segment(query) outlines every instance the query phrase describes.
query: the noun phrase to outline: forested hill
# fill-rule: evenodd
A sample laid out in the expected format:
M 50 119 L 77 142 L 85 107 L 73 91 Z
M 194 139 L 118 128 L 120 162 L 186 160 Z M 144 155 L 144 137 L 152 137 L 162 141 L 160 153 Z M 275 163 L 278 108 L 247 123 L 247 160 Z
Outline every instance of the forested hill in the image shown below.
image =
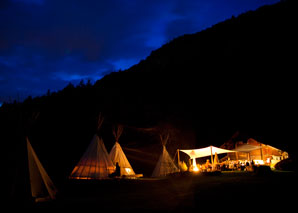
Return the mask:
M 196 34 L 186 35 L 177 38 L 155 51 L 145 60 L 123 72 L 110 74 L 95 84 L 99 92 L 103 89 L 105 94 L 118 104 L 126 101 L 130 103 L 151 103 L 155 102 L 167 104 L 172 103 L 178 103 L 188 107 L 194 106 L 194 110 L 205 109 L 210 112 L 210 107 L 221 115 L 223 109 L 233 113 L 239 110 L 252 111 L 263 114 L 270 113 L 270 118 L 277 116 L 279 111 L 293 104 L 294 76 L 294 71 L 297 66 L 295 60 L 296 56 L 297 40 L 296 24 L 297 14 L 297 3 L 293 1 L 285 1 L 275 5 L 262 7 L 256 11 L 245 13 L 236 18 L 234 17 Z
M 177 38 L 154 51 L 144 60 L 127 70 L 109 74 L 93 85 L 83 83 L 77 86 L 69 85 L 61 91 L 47 94 L 41 97 L 26 99 L 23 103 L 5 104 L 0 108 L 1 142 L 8 146 L 7 150 L 13 150 L 25 135 L 29 135 L 33 145 L 46 159 L 55 153 L 61 166 L 66 165 L 72 168 L 95 133 L 97 116 L 101 112 L 105 118 L 102 134 L 110 134 L 105 141 L 108 151 L 113 142 L 110 126 L 120 123 L 127 127 L 124 131 L 135 128 L 172 127 L 179 132 L 185 133 L 185 141 L 193 141 L 197 147 L 213 144 L 219 146 L 227 140 L 237 131 L 248 137 L 253 137 L 264 143 L 292 152 L 297 139 L 297 131 L 292 124 L 296 122 L 296 100 L 297 40 L 297 0 L 288 0 L 234 17 L 195 34 L 185 35 Z M 124 133 L 121 139 L 124 144 L 130 140 L 143 144 L 145 140 L 138 140 Z M 29 120 L 35 120 L 31 126 Z

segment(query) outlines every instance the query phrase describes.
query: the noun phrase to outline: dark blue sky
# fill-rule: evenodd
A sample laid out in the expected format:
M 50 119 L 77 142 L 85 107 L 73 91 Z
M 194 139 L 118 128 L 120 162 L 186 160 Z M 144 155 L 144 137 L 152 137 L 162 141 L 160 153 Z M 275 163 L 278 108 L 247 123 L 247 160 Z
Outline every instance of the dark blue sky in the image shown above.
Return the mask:
M 124 70 L 144 59 L 155 49 L 183 34 L 198 32 L 219 22 L 247 11 L 254 10 L 263 5 L 275 3 L 279 0 L 104 0 L 0 0 L 0 102 L 26 98 L 28 95 L 35 96 L 46 94 L 47 90 L 56 91 L 63 88 L 70 82 L 76 85 L 81 79 L 95 81 L 112 71 Z

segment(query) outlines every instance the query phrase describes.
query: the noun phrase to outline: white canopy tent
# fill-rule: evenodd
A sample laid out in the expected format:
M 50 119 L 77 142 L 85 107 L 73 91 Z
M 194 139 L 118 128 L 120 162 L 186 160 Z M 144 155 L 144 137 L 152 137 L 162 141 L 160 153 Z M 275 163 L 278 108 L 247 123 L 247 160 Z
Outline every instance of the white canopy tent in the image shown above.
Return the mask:
M 204 157 L 208 156 L 213 155 L 216 153 L 218 154 L 234 152 L 236 151 L 224 149 L 213 146 L 208 146 L 208 147 L 197 149 L 191 149 L 179 150 L 185 153 L 191 157 L 189 158 L 197 158 Z
M 234 152 L 236 151 L 224 149 L 213 146 L 208 146 L 208 147 L 197 149 L 192 149 L 178 150 L 187 154 L 193 161 L 194 163 L 194 159 L 204 157 L 211 156 L 211 161 L 213 165 L 213 158 L 212 156 L 216 154 L 220 154 Z

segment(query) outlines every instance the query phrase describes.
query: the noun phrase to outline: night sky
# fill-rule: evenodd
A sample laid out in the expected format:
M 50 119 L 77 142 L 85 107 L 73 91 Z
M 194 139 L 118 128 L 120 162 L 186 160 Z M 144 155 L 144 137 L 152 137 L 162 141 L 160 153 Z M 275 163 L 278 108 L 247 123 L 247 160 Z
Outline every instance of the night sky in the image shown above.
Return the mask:
M 75 86 L 82 80 L 94 82 L 110 72 L 126 69 L 144 59 L 154 50 L 160 47 L 164 44 L 181 35 L 198 32 L 219 22 L 240 14 L 249 10 L 254 10 L 263 5 L 275 3 L 279 0 L 146 0 L 61 0 L 0 0 L 0 106 L 3 101 L 7 102 L 17 100 L 21 101 L 30 95 L 33 97 L 46 94 L 48 90 L 57 91 L 63 88 L 71 81 Z

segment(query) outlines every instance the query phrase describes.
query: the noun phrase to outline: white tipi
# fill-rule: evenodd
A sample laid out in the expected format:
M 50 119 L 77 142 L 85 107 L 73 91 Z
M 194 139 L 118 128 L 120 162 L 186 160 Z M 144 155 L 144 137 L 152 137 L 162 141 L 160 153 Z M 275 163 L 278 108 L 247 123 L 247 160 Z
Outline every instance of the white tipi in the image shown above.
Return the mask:
M 119 138 L 121 135 L 123 131 L 123 127 L 119 125 L 118 124 L 117 128 L 114 128 L 113 133 L 115 137 L 116 141 L 112 149 L 111 150 L 110 154 L 109 154 L 111 159 L 115 166 L 117 162 L 120 168 L 120 175 L 123 176 L 135 175 L 135 173 L 133 170 L 120 145 L 118 142 Z
M 169 138 L 169 134 L 164 137 L 161 134 L 160 137 L 163 147 L 163 150 L 161 155 L 153 172 L 152 177 L 159 177 L 166 176 L 169 174 L 174 173 L 179 171 L 172 159 L 167 151 L 165 146 Z
M 31 190 L 32 197 L 34 197 L 36 202 L 41 202 L 55 199 L 56 194 L 57 190 L 52 181 L 43 167 L 37 156 L 30 143 L 28 138 L 26 138 L 27 142 L 28 159 L 29 169 L 30 180 Z
M 72 172 L 69 178 L 72 179 L 107 179 L 111 173 L 112 174 L 115 170 L 115 167 L 112 162 L 103 142 L 102 138 L 99 138 L 97 134 L 95 134 L 92 139 L 90 144 L 84 154 L 81 158 L 79 162 L 75 167 Z M 103 122 L 103 118 L 100 113 L 98 117 L 97 132 L 100 128 Z
M 79 162 L 75 167 L 72 172 L 70 176 L 70 179 L 105 179 L 109 177 L 109 174 L 113 173 L 115 169 L 115 167 L 111 160 L 109 155 L 106 149 L 102 139 L 100 138 L 95 134 L 90 144 L 82 157 Z

